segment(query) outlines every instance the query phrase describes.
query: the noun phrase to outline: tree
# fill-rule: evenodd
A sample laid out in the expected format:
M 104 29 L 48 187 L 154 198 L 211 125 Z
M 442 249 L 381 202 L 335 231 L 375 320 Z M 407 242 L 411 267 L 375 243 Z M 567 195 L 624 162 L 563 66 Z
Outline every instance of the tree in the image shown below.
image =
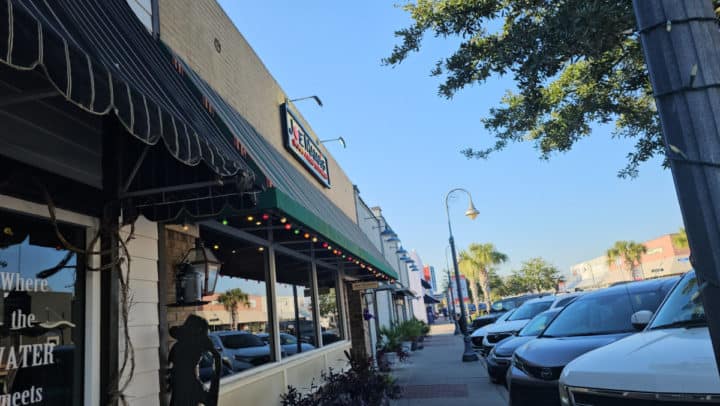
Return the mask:
M 237 306 L 241 304 L 245 306 L 249 306 L 249 296 L 239 288 L 233 288 L 219 295 L 217 301 L 224 306 L 225 309 L 230 312 L 231 320 L 231 330 L 235 330 L 237 327 Z
M 608 249 L 606 253 L 608 266 L 610 266 L 619 259 L 621 260 L 623 264 L 622 268 L 625 268 L 629 274 L 629 275 L 632 280 L 632 272 L 636 265 L 640 263 L 642 255 L 647 252 L 647 247 L 643 244 L 632 241 L 624 241 L 616 241 L 612 247 Z
M 560 276 L 559 270 L 554 266 L 542 258 L 533 258 L 523 263 L 519 272 L 519 276 L 525 286 L 528 290 L 533 290 L 539 293 L 543 291 L 551 289 L 555 290 Z
M 505 296 L 513 296 L 525 293 L 532 289 L 528 288 L 527 282 L 520 273 L 519 271 L 513 271 L 510 275 L 506 277 L 504 281 L 505 291 Z
M 483 297 L 486 309 L 490 309 L 490 283 L 489 272 L 492 267 L 508 261 L 507 255 L 497 251 L 494 245 L 490 243 L 480 244 L 474 243 L 469 246 L 467 250 L 460 253 L 459 269 L 467 279 L 471 290 L 475 290 L 475 282 L 481 286 L 483 293 Z M 476 291 L 472 292 L 476 309 L 479 309 L 480 297 Z
M 678 248 L 684 249 L 689 248 L 689 243 L 686 231 L 684 227 L 681 227 L 678 233 L 672 235 L 672 241 L 674 246 Z
M 409 54 L 420 51 L 423 37 L 428 34 L 447 39 L 459 39 L 458 48 L 449 56 L 437 62 L 430 74 L 442 77 L 439 94 L 448 99 L 467 86 L 483 83 L 493 75 L 512 75 L 520 92 L 508 92 L 497 107 L 492 108 L 483 121 L 485 128 L 495 136 L 494 146 L 478 149 L 468 148 L 462 152 L 469 158 L 486 158 L 491 152 L 501 150 L 511 142 L 534 142 L 544 160 L 554 153 L 570 151 L 575 143 L 591 134 L 591 124 L 615 122 L 615 137 L 635 139 L 635 149 L 628 154 L 627 166 L 619 171 L 619 176 L 637 176 L 640 164 L 664 152 L 660 127 L 641 47 L 638 39 L 632 1 L 620 0 L 419 0 L 402 6 L 413 20 L 409 27 L 396 31 L 395 35 L 400 41 L 382 64 L 395 67 L 408 58 Z

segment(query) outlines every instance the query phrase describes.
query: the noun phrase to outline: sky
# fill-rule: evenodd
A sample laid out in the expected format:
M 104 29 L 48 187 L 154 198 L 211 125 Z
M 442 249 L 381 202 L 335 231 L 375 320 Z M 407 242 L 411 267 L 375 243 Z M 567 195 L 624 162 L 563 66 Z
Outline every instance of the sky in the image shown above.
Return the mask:
M 290 98 L 319 95 L 325 107 L 319 107 L 310 100 L 296 105 L 320 139 L 345 137 L 347 149 L 334 142 L 326 145 L 370 206 L 378 205 L 406 248 L 416 250 L 426 264 L 445 269 L 448 232 L 444 203 L 446 193 L 457 186 L 469 190 L 481 215 L 473 222 L 463 216 L 467 206 L 467 197 L 457 193 L 450 203 L 451 220 L 458 250 L 474 242 L 491 242 L 511 260 L 500 268 L 501 275 L 519 268 L 523 260 L 541 256 L 566 273 L 572 264 L 602 255 L 617 239 L 642 241 L 676 231 L 683 225 L 670 172 L 661 168 L 658 159 L 642 166 L 638 180 L 618 179 L 617 172 L 624 167 L 633 141 L 612 139 L 612 126 L 595 126 L 593 134 L 577 144 L 572 151 L 542 162 L 532 144 L 517 144 L 491 156 L 488 160 L 468 160 L 459 152 L 466 147 L 489 147 L 494 141 L 480 121 L 514 83 L 508 78 L 494 77 L 485 84 L 469 87 L 448 101 L 436 94 L 441 79 L 429 75 L 436 61 L 452 52 L 457 41 L 426 38 L 423 49 L 395 68 L 380 65 L 382 58 L 388 56 L 397 41 L 393 32 L 410 24 L 406 12 L 385 1 L 354 2 L 266 0 L 259 2 L 218 1 Z

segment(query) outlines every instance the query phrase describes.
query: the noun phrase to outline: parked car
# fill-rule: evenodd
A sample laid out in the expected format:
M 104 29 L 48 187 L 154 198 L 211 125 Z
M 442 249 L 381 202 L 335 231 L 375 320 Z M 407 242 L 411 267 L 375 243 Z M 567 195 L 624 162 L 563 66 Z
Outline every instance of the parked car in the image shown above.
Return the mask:
M 269 345 L 256 335 L 247 332 L 239 331 L 220 331 L 207 334 L 223 358 L 229 359 L 234 373 L 242 371 L 271 362 L 271 351 Z
M 563 406 L 586 404 L 590 405 L 643 403 L 652 400 L 660 404 L 694 404 L 700 400 L 711 403 L 720 403 L 720 380 L 707 325 L 704 309 L 698 293 L 698 285 L 695 273 L 690 271 L 674 288 L 644 331 L 581 356 L 568 364 L 560 376 L 560 398 Z M 642 318 L 635 321 L 642 323 Z
M 510 405 L 557 406 L 560 402 L 558 387 L 558 379 L 565 365 L 582 354 L 624 338 L 639 330 L 630 322 L 634 314 L 641 311 L 654 312 L 678 279 L 678 277 L 629 283 L 589 293 L 577 299 L 562 310 L 538 338 L 519 347 L 514 354 L 506 378 L 508 386 Z
M 486 361 L 487 369 L 490 380 L 494 383 L 503 383 L 508 369 L 511 363 L 512 356 L 517 348 L 539 336 L 561 310 L 561 308 L 555 308 L 543 312 L 534 317 L 526 326 L 515 335 L 509 337 L 499 342 L 490 352 Z
M 470 337 L 473 348 L 477 350 L 481 349 L 483 340 L 488 328 L 495 325 L 504 323 L 516 310 L 511 310 L 507 312 L 502 314 L 501 314 L 495 323 L 481 327 L 473 331 Z
M 539 294 L 530 294 L 514 297 L 501 299 L 492 303 L 489 314 L 475 318 L 469 327 L 471 332 L 477 329 L 494 323 L 504 314 L 519 307 L 528 300 L 542 296 Z
M 482 356 L 487 356 L 494 346 L 502 340 L 515 334 L 523 328 L 530 320 L 543 311 L 553 308 L 562 308 L 579 296 L 579 293 L 575 293 L 561 296 L 547 296 L 527 301 L 521 306 L 517 310 L 504 324 L 489 327 L 482 344 L 481 350 Z
M 290 356 L 294 355 L 298 353 L 298 341 L 296 337 L 292 335 L 285 333 L 280 333 L 280 342 L 284 353 Z M 310 344 L 304 342 L 300 342 L 300 352 L 306 352 L 315 349 L 316 347 Z M 262 339 L 264 343 L 269 344 L 269 333 L 261 333 L 256 335 L 261 339 Z

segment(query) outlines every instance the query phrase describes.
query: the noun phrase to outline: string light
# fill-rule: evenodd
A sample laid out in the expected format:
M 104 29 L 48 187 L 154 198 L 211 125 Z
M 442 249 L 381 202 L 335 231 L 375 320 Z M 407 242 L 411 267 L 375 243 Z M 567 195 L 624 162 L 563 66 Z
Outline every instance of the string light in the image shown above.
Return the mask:
M 220 248 L 218 244 L 214 244 L 213 247 L 214 250 L 219 250 L 219 248 Z
M 322 245 L 323 248 L 326 248 L 330 245 L 326 242 L 323 242 Z
M 309 239 L 310 238 L 310 234 L 309 233 L 305 233 L 304 236 L 305 239 Z
M 286 225 L 285 223 L 284 229 L 289 231 L 290 229 L 291 231 L 292 225 L 288 223 Z
M 228 225 L 228 221 L 227 219 L 223 219 L 222 222 L 223 225 Z
M 283 224 L 287 222 L 287 218 L 283 217 L 280 219 L 281 224 L 282 223 Z
M 232 254 L 236 254 L 236 250 L 234 248 L 231 252 Z
M 259 226 L 263 223 L 261 221 L 257 221 L 255 224 L 258 226 Z
M 299 235 L 300 234 L 300 230 L 299 229 L 295 229 L 294 232 L 295 235 Z
M 265 249 L 265 247 L 260 246 L 259 248 L 258 246 L 258 251 L 261 252 L 263 252 Z
M 313 237 L 312 240 L 313 243 L 317 243 L 318 242 L 318 238 L 317 237 Z
M 262 219 L 266 221 L 270 219 L 270 215 L 268 214 L 263 214 L 262 217 Z
M 187 231 L 189 230 L 189 226 L 187 224 L 183 224 L 182 229 L 183 231 Z
M 250 222 L 254 221 L 254 217 L 251 215 L 250 214 L 247 218 L 248 221 Z

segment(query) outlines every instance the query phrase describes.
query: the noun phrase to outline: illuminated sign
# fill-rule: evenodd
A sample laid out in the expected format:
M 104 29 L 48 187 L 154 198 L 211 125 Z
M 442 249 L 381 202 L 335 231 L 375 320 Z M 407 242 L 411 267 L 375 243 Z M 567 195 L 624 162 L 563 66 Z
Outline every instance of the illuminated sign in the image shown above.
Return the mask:
M 323 153 L 316 142 L 304 128 L 295 115 L 288 107 L 287 102 L 284 106 L 284 130 L 285 128 L 284 140 L 285 148 L 292 153 L 295 158 L 309 170 L 312 175 L 322 183 L 325 187 L 330 188 L 330 181 L 328 163 L 327 157 Z

